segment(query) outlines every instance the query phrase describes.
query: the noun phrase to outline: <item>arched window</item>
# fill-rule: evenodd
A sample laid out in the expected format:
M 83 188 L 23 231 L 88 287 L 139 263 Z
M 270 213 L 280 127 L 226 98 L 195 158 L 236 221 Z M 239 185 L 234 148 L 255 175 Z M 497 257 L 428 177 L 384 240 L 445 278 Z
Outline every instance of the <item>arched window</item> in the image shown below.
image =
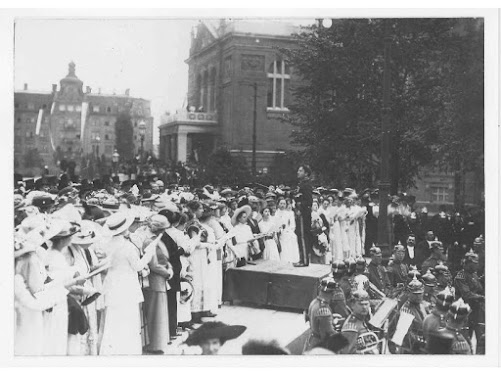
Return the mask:
M 274 109 L 286 110 L 289 103 L 289 94 L 290 72 L 290 68 L 286 61 L 282 60 L 277 60 L 271 64 L 267 74 L 268 80 L 267 108 Z

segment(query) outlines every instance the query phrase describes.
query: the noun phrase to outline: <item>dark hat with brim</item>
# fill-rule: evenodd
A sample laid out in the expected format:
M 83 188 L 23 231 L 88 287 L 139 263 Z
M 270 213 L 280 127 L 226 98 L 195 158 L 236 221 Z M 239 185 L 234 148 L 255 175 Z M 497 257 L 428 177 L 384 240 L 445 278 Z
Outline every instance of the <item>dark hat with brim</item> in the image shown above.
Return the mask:
M 431 332 L 426 345 L 426 351 L 430 354 L 450 354 L 451 352 L 452 344 L 454 340 L 454 335 L 449 331 L 445 329 L 439 329 L 439 330 Z
M 216 322 L 207 322 L 203 324 L 197 329 L 191 333 L 185 342 L 189 346 L 197 346 L 206 341 L 212 339 L 220 339 L 220 341 L 225 341 L 237 338 L 246 330 L 246 326 L 236 325 L 228 325 L 221 322 L 214 321 Z

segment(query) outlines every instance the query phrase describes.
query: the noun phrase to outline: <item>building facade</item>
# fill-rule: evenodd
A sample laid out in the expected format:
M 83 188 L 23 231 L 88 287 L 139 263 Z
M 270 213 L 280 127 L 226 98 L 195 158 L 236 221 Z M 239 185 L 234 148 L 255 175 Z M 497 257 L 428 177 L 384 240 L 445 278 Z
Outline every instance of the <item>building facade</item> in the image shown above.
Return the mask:
M 95 157 L 110 162 L 115 149 L 115 125 L 118 115 L 125 113 L 129 114 L 133 125 L 134 153 L 153 152 L 153 119 L 150 108 L 150 102 L 144 99 L 131 97 L 128 90 L 122 95 L 93 93 L 90 87 L 83 88 L 83 82 L 75 75 L 75 64 L 70 62 L 67 76 L 60 80 L 59 91 L 57 85 L 53 83 L 51 92 L 36 92 L 28 90 L 26 83 L 23 90 L 14 92 L 15 121 L 14 128 L 14 155 L 15 171 L 24 175 L 36 175 L 40 173 L 40 166 L 49 166 L 49 170 L 55 172 L 59 161 L 74 162 L 79 168 L 83 158 Z M 141 150 L 141 135 L 143 131 L 144 137 Z
M 259 171 L 269 166 L 274 156 L 292 148 L 290 141 L 292 126 L 282 121 L 291 99 L 291 89 L 298 83 L 293 71 L 280 54 L 279 47 L 293 47 L 294 43 L 291 34 L 297 30 L 292 24 L 280 22 L 258 22 L 241 20 L 229 22 L 223 21 L 216 25 L 209 22 L 201 22 L 193 33 L 189 57 L 186 61 L 189 66 L 187 106 L 174 114 L 166 117 L 161 121 L 159 155 L 163 161 L 178 162 L 200 161 L 218 147 L 224 147 L 230 150 L 232 154 L 244 156 L 251 166 L 255 122 L 256 167 Z

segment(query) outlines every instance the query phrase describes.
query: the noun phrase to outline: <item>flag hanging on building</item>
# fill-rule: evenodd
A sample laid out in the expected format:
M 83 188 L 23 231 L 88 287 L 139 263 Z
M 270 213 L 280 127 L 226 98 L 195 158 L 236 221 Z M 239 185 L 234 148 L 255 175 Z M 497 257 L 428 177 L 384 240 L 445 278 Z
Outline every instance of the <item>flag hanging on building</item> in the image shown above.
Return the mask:
M 51 116 L 48 123 L 49 135 L 51 146 L 54 152 L 56 151 L 56 149 L 53 138 L 51 123 L 52 125 L 52 116 Z M 55 102 L 53 102 L 51 108 L 50 114 L 52 115 L 54 112 L 55 106 Z
M 84 132 L 86 121 L 87 114 L 89 102 L 82 102 L 81 113 L 81 128 L 80 139 L 83 146 L 84 140 Z
M 39 135 L 41 127 L 41 124 L 43 116 L 43 109 L 39 109 L 39 111 L 36 126 L 36 135 Z

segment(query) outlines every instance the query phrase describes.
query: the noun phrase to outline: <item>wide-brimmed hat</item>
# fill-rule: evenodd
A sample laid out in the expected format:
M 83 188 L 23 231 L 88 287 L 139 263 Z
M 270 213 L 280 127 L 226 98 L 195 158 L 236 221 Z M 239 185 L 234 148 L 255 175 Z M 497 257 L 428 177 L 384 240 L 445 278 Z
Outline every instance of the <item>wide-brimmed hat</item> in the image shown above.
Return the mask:
M 154 202 L 154 209 L 158 211 L 159 212 L 163 210 L 167 210 L 173 212 L 179 212 L 179 209 L 175 203 L 171 201 L 165 199 L 161 199 Z
M 234 227 L 237 223 L 237 219 L 239 215 L 243 212 L 246 212 L 249 217 L 252 212 L 252 210 L 250 206 L 248 205 L 244 205 L 235 210 L 235 211 L 232 217 L 231 222 Z
M 189 346 L 196 346 L 210 339 L 220 339 L 220 341 L 225 341 L 237 338 L 246 330 L 246 326 L 236 325 L 228 325 L 217 321 L 212 322 L 208 322 L 204 323 L 197 329 L 191 333 L 185 342 Z
M 94 222 L 89 220 L 82 220 L 80 230 L 75 234 L 73 235 L 72 240 L 72 244 L 92 244 L 100 240 L 103 235 L 103 231 L 101 226 Z
M 110 235 L 114 236 L 119 234 L 123 232 L 128 229 L 134 221 L 135 217 L 132 213 L 122 211 L 113 214 L 107 218 L 104 226 L 108 231 Z
M 45 221 L 44 223 L 32 229 L 28 232 L 18 231 L 14 233 L 14 254 L 15 258 L 19 257 L 27 253 L 36 251 L 40 246 L 62 230 L 62 224 L 58 221 Z
M 80 225 L 77 223 L 61 219 L 55 219 L 50 222 L 57 226 L 60 226 L 60 231 L 56 234 L 49 239 L 60 239 L 70 237 L 76 233 L 80 230 Z

